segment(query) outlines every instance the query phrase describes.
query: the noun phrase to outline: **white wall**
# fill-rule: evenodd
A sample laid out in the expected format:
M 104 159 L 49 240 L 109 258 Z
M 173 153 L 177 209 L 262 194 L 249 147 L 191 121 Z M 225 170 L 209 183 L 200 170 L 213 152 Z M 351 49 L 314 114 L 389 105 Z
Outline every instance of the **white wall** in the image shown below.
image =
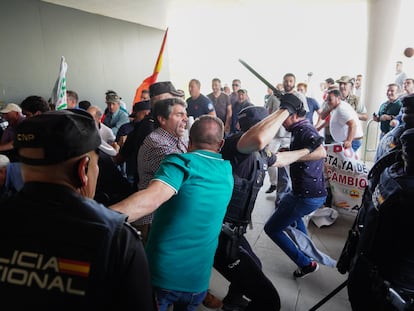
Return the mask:
M 0 102 L 20 102 L 29 95 L 39 95 L 49 99 L 58 74 L 61 56 L 65 56 L 68 65 L 67 78 L 67 88 L 77 91 L 81 100 L 90 100 L 93 104 L 104 107 L 105 92 L 109 89 L 117 91 L 130 108 L 135 94 L 136 87 L 148 76 L 152 73 L 160 47 L 164 31 L 136 24 L 88 13 L 73 9 L 34 0 L 2 0 L 0 12 L 0 37 L 2 41 L 0 48 Z M 167 50 L 166 52 L 165 67 L 159 77 L 164 80 L 169 76 Z

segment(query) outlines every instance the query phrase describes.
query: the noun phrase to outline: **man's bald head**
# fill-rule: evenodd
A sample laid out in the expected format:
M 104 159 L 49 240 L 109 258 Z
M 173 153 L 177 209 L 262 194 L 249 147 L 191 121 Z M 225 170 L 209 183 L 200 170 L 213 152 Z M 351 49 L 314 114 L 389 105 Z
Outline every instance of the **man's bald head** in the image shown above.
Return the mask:
M 217 152 L 220 150 L 223 144 L 224 131 L 224 127 L 223 123 L 219 118 L 209 115 L 203 115 L 196 119 L 191 128 L 189 137 L 190 141 L 189 148 L 191 150 L 202 149 Z

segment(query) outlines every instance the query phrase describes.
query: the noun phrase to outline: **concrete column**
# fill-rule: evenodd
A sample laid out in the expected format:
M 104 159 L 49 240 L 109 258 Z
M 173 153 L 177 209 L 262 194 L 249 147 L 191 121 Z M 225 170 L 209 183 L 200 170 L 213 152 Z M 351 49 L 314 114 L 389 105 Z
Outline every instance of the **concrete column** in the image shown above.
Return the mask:
M 391 63 L 396 61 L 391 59 L 392 48 L 394 43 L 394 38 L 398 24 L 398 19 L 400 14 L 401 0 L 368 0 L 368 32 L 366 74 L 364 81 L 364 93 L 363 97 L 368 111 L 369 120 L 372 118 L 372 113 L 378 111 L 380 105 L 384 100 L 384 95 L 386 91 L 386 85 L 390 82 L 388 69 Z M 367 144 L 362 147 L 368 150 L 375 148 L 376 137 L 376 124 L 371 124 L 369 131 Z M 376 153 L 373 152 L 366 152 L 366 159 L 370 161 Z

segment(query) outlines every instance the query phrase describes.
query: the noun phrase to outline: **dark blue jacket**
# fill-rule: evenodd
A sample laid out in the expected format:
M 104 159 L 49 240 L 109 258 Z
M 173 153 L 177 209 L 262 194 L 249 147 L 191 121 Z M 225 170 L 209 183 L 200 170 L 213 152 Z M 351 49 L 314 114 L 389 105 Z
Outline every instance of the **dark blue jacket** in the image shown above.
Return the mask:
M 35 306 L 45 310 L 155 310 L 147 261 L 139 235 L 126 221 L 126 216 L 111 210 L 93 200 L 83 197 L 68 187 L 61 185 L 35 182 L 25 183 L 22 190 L 15 196 L 0 203 L 0 210 L 2 214 L 0 221 L 0 293 L 3 305 L 11 306 L 16 310 L 28 309 Z

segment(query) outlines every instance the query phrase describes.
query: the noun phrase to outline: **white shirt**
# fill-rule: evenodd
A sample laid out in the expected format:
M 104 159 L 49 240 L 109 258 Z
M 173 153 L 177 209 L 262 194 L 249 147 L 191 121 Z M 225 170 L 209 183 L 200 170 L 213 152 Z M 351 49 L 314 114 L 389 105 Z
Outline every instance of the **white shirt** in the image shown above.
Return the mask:
M 351 105 L 344 101 L 341 101 L 337 107 L 331 111 L 330 116 L 330 131 L 334 141 L 338 142 L 342 142 L 346 140 L 348 135 L 349 128 L 346 123 L 350 120 L 354 120 L 356 124 L 356 132 L 354 138 L 358 138 L 363 137 L 363 132 L 362 125 L 355 110 L 353 109 Z
M 111 128 L 102 123 L 100 123 L 100 125 L 99 132 L 102 140 L 111 145 L 115 140 L 116 137 L 115 136 Z

